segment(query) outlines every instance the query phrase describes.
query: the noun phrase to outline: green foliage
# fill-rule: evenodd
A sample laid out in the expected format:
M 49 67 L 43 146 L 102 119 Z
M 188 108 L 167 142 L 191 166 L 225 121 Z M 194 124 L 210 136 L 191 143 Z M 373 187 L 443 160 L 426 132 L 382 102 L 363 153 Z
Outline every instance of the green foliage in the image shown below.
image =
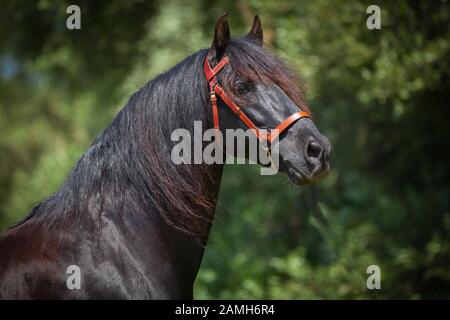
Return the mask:
M 367 30 L 366 25 L 368 1 L 214 1 L 185 1 L 175 0 L 144 2 L 81 1 L 82 31 L 69 31 L 64 28 L 67 3 L 41 0 L 33 3 L 18 0 L 5 4 L 0 14 L 0 228 L 4 228 L 20 218 L 37 202 L 57 188 L 76 160 L 132 93 L 153 77 L 200 48 L 210 45 L 215 18 L 224 11 L 229 11 L 232 35 L 242 35 L 248 30 L 253 14 L 258 13 L 262 19 L 267 46 L 283 57 L 302 76 L 317 125 L 333 142 L 332 171 L 323 182 L 302 188 L 292 187 L 285 176 L 260 176 L 256 166 L 225 166 L 217 214 L 203 264 L 196 283 L 195 298 L 272 298 L 281 299 L 348 298 L 367 299 L 390 298 L 450 298 L 450 258 L 449 157 L 445 144 L 450 136 L 448 123 L 449 79 L 449 10 L 447 2 L 381 1 L 382 30 Z M 381 267 L 381 290 L 368 290 L 366 268 L 373 263 Z

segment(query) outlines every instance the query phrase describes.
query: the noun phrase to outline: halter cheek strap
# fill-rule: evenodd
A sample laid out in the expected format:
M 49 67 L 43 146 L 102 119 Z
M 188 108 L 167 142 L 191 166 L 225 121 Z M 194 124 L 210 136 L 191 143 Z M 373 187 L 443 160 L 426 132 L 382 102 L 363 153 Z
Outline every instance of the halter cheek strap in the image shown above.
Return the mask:
M 216 130 L 220 130 L 219 125 L 219 116 L 217 102 L 217 94 L 221 99 L 241 120 L 248 128 L 252 130 L 260 141 L 267 141 L 270 145 L 273 140 L 285 130 L 293 123 L 302 118 L 310 118 L 310 114 L 304 111 L 300 111 L 293 114 L 282 122 L 273 130 L 268 131 L 265 135 L 246 115 L 239 106 L 237 106 L 227 94 L 217 80 L 216 76 L 230 60 L 225 55 L 213 69 L 210 65 L 206 56 L 204 62 L 204 70 L 207 81 L 209 85 L 214 127 Z

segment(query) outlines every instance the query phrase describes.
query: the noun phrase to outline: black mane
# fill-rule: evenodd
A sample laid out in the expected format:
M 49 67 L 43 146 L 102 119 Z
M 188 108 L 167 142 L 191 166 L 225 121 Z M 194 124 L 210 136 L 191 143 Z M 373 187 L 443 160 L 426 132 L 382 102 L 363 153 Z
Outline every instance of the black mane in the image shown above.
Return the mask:
M 133 94 L 124 108 L 120 111 L 112 122 L 94 141 L 77 163 L 64 183 L 58 191 L 33 208 L 29 215 L 20 224 L 30 219 L 50 225 L 64 221 L 65 215 L 80 215 L 87 211 L 95 215 L 104 211 L 119 212 L 122 206 L 133 207 L 144 214 L 156 208 L 160 212 L 171 212 L 173 216 L 164 217 L 170 223 L 186 231 L 194 233 L 197 229 L 192 227 L 192 220 L 198 220 L 193 225 L 209 221 L 211 217 L 202 217 L 193 211 L 193 207 L 210 205 L 205 196 L 204 183 L 195 178 L 205 169 L 203 165 L 174 165 L 170 158 L 171 142 L 170 137 L 173 130 L 177 128 L 192 130 L 194 120 L 203 121 L 206 128 L 207 85 L 203 75 L 202 63 L 207 51 L 202 50 L 190 56 L 168 71 L 160 75 Z M 186 220 L 181 214 L 191 218 Z

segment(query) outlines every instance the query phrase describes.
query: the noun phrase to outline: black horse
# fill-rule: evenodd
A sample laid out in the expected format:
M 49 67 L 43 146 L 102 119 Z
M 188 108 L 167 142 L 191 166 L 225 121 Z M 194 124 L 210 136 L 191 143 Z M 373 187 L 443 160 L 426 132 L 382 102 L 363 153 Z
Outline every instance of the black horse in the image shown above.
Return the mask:
M 213 68 L 226 54 L 230 62 L 222 70 L 218 79 L 224 89 L 257 126 L 272 128 L 300 109 L 308 111 L 296 79 L 281 61 L 262 47 L 263 33 L 259 18 L 255 17 L 251 31 L 244 38 L 230 39 L 227 14 L 218 18 L 211 48 L 201 50 L 150 82 L 134 94 L 112 122 L 95 140 L 78 162 L 60 189 L 34 207 L 25 219 L 0 236 L 0 298 L 7 299 L 189 299 L 193 297 L 193 286 L 201 261 L 215 209 L 223 166 L 219 164 L 174 164 L 170 156 L 174 142 L 170 139 L 173 129 L 182 128 L 193 131 L 193 121 L 202 121 L 204 129 L 214 126 L 208 83 L 205 77 L 203 66 L 205 57 Z M 293 183 L 303 184 L 321 177 L 329 170 L 328 158 L 331 147 L 328 139 L 319 133 L 310 118 L 304 117 L 292 124 L 280 135 L 279 144 L 280 170 L 287 173 Z M 219 100 L 220 129 L 248 129 L 240 119 Z M 74 287 L 69 286 L 69 277 L 80 275 Z M 80 268 L 71 273 L 72 264 Z

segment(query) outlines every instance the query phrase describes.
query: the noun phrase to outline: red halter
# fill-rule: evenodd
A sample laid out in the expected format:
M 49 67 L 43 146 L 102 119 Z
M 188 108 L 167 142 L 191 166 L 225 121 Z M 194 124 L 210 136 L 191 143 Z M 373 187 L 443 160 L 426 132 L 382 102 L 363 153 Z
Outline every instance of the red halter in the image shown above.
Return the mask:
M 214 126 L 215 130 L 219 130 L 219 118 L 216 93 L 220 97 L 225 104 L 241 119 L 248 128 L 252 130 L 260 141 L 266 140 L 270 144 L 273 140 L 293 123 L 298 120 L 305 117 L 310 118 L 310 114 L 304 111 L 300 111 L 293 114 L 278 125 L 274 130 L 270 130 L 267 134 L 263 134 L 249 118 L 244 113 L 239 106 L 237 106 L 225 92 L 221 85 L 217 82 L 216 76 L 229 61 L 228 57 L 224 56 L 214 68 L 210 67 L 207 56 L 204 61 L 204 70 L 206 78 L 209 84 Z

